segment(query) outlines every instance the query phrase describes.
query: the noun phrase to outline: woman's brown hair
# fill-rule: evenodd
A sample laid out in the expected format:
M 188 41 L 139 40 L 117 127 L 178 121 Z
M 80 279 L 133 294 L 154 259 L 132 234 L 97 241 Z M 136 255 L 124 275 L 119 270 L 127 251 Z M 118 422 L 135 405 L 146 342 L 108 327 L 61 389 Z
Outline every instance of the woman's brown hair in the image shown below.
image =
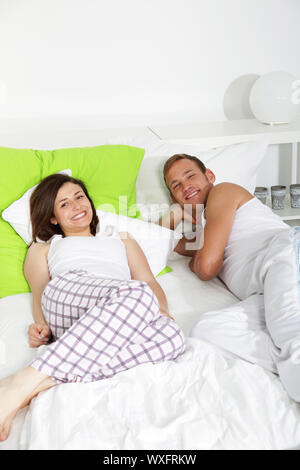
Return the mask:
M 54 205 L 57 194 L 62 185 L 69 182 L 80 186 L 87 197 L 90 201 L 93 213 L 93 217 L 90 226 L 91 235 L 96 235 L 96 230 L 99 220 L 93 203 L 83 182 L 67 175 L 58 173 L 50 175 L 42 180 L 31 195 L 30 202 L 30 215 L 32 227 L 32 239 L 35 243 L 37 238 L 43 241 L 48 241 L 54 234 L 61 234 L 64 238 L 64 234 L 58 223 L 56 226 L 49 221 L 54 215 Z

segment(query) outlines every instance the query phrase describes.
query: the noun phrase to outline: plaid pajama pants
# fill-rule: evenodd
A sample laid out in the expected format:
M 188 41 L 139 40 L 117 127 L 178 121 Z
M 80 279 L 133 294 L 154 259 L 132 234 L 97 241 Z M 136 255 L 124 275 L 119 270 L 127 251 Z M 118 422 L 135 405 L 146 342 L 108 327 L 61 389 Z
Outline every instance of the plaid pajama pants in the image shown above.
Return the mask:
M 67 382 L 90 382 L 112 377 L 117 373 L 147 362 L 157 363 L 162 361 L 174 359 L 185 351 L 185 338 L 179 326 L 169 318 L 161 314 L 158 301 L 150 287 L 144 282 L 133 280 L 127 281 L 98 278 L 85 270 L 71 270 L 58 275 L 47 284 L 42 296 L 42 307 L 46 321 L 51 329 L 55 341 L 36 359 L 30 365 L 41 372 L 50 376 L 57 384 Z

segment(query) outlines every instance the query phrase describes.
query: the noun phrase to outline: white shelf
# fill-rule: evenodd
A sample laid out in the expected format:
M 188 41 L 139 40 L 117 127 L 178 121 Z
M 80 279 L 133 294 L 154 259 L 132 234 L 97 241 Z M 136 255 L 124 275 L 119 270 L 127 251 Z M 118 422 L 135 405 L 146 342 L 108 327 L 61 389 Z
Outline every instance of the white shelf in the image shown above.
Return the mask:
M 300 208 L 291 208 L 290 203 L 290 197 L 291 196 L 287 195 L 285 201 L 285 208 L 281 210 L 273 210 L 274 213 L 281 217 L 282 220 L 300 220 Z M 271 199 L 270 195 L 268 198 L 267 196 L 267 205 L 272 209 Z
M 181 141 L 192 140 L 195 142 L 200 141 L 213 146 L 229 145 L 234 143 L 255 140 L 259 137 L 267 136 L 270 144 L 292 143 L 300 141 L 300 118 L 291 124 L 269 125 L 258 122 L 256 119 L 248 119 L 232 120 L 216 122 L 184 123 L 175 125 L 163 126 L 150 126 L 151 130 L 159 137 L 164 140 L 180 143 Z

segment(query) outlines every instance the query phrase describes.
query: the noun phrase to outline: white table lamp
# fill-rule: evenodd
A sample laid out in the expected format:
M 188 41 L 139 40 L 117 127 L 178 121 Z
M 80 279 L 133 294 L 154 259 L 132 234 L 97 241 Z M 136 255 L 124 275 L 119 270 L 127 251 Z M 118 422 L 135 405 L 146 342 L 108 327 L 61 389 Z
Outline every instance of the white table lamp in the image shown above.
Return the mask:
M 282 71 L 275 71 L 266 74 L 257 79 L 254 83 L 250 92 L 249 101 L 250 107 L 256 119 L 263 123 L 272 125 L 289 123 L 295 119 L 299 113 L 299 89 L 300 81 L 290 74 Z

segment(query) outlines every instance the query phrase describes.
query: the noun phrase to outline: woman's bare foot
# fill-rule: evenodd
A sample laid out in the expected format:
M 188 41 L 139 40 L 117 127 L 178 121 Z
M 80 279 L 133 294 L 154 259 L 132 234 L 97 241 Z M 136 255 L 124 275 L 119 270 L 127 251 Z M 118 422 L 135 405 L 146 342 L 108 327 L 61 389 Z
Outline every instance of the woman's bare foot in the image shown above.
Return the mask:
M 53 385 L 49 381 L 50 379 L 54 386 L 55 382 L 48 376 L 29 366 L 15 374 L 1 380 L 0 381 L 0 441 L 4 441 L 8 437 L 12 421 L 18 410 L 28 404 L 33 397 L 42 390 L 42 383 L 45 382 L 46 389 Z

